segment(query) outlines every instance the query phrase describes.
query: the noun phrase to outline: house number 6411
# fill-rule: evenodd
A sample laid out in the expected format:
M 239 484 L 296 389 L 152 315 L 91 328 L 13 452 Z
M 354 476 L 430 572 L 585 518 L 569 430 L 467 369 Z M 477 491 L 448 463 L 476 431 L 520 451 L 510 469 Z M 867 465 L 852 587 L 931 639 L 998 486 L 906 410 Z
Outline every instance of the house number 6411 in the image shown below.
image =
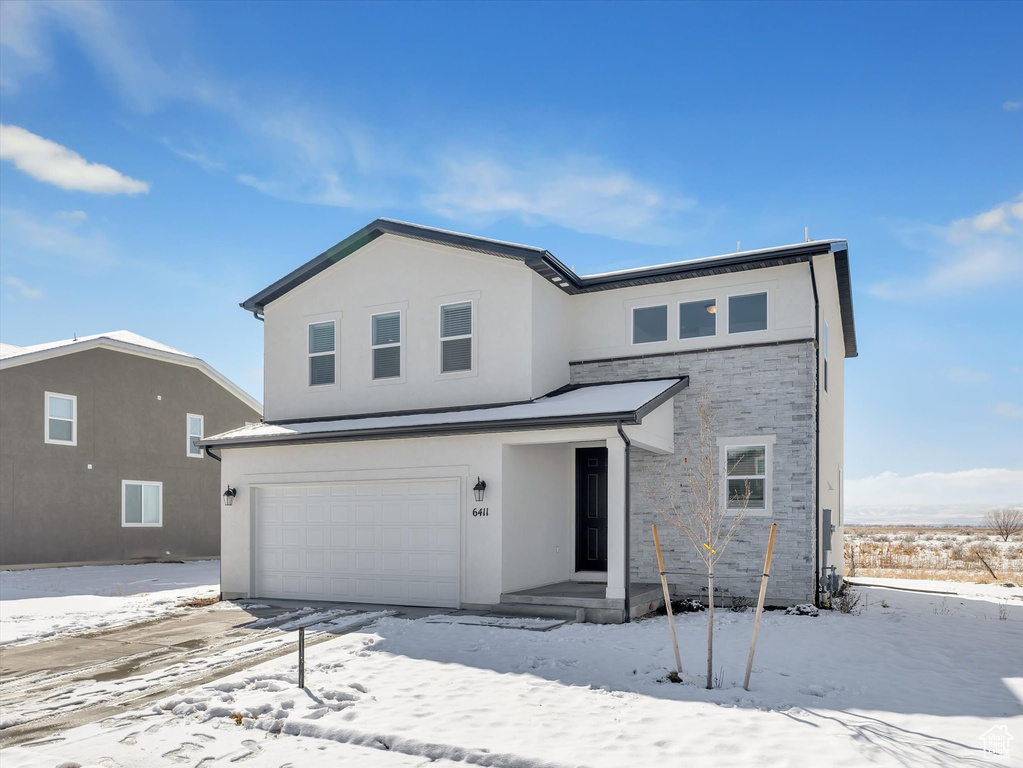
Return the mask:
M 489 514 L 489 508 L 473 508 L 472 513 L 473 517 L 488 516 Z

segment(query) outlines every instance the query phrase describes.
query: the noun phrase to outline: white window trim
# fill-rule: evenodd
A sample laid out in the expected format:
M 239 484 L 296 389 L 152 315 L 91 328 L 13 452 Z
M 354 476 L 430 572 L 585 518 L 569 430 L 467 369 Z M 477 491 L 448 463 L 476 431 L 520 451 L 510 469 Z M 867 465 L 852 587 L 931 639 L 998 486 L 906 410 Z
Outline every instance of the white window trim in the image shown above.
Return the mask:
M 676 329 L 676 336 L 677 340 L 684 343 L 689 342 L 696 342 L 702 339 L 712 339 L 718 336 L 720 326 L 717 322 L 719 315 L 720 304 L 717 296 L 708 296 L 708 297 L 692 299 L 681 299 L 676 302 L 677 321 L 675 325 Z M 714 319 L 714 333 L 706 336 L 682 337 L 681 332 L 681 306 L 684 304 L 705 303 L 714 301 L 715 311 L 712 315 Z
M 339 331 L 337 319 L 329 319 L 307 322 L 305 342 L 307 352 L 306 359 L 305 379 L 307 389 L 324 389 L 337 387 L 339 379 L 338 333 Z M 309 330 L 312 325 L 323 325 L 331 322 L 334 326 L 334 347 L 332 351 L 315 353 L 309 352 Z M 324 356 L 329 354 L 334 354 L 334 381 L 327 384 L 311 384 L 311 358 Z
M 732 294 L 726 296 L 727 313 L 725 333 L 732 336 L 755 334 L 765 334 L 771 332 L 771 310 L 772 306 L 771 291 L 766 288 L 762 290 L 754 290 L 742 293 Z M 730 303 L 733 298 L 739 298 L 758 295 L 765 294 L 765 327 L 759 330 L 745 331 L 732 331 L 730 327 L 730 313 L 731 307 Z
M 163 481 L 122 480 L 121 507 L 121 523 L 122 527 L 162 527 L 163 515 Z M 156 485 L 159 489 L 159 521 L 156 523 L 144 523 L 146 522 L 132 523 L 126 522 L 125 518 L 126 512 L 125 506 L 126 496 L 126 487 L 130 484 L 134 485 L 137 484 L 142 486 L 151 485 Z M 144 506 L 144 491 L 143 493 L 143 508 Z M 144 508 L 142 513 L 144 517 Z
M 404 383 L 406 378 L 406 365 L 405 342 L 406 338 L 405 313 L 401 307 L 383 311 L 375 312 L 370 315 L 370 336 L 371 348 L 369 372 L 371 384 L 378 385 Z M 372 341 L 373 337 L 373 318 L 383 315 L 390 315 L 395 313 L 399 314 L 399 343 L 374 345 Z M 399 347 L 399 357 L 400 375 L 396 377 L 374 378 L 374 359 L 373 350 L 386 348 Z
M 671 338 L 670 330 L 671 324 L 670 302 L 657 302 L 657 303 L 634 306 L 630 307 L 629 312 L 629 327 L 628 334 L 630 346 L 643 346 L 655 344 L 663 344 L 669 342 Z M 666 309 L 666 329 L 665 340 L 644 342 L 636 342 L 634 334 L 634 322 L 635 312 L 638 310 L 663 307 Z M 677 318 L 676 313 L 676 325 L 678 325 Z
M 765 505 L 763 509 L 746 508 L 745 516 L 768 517 L 772 515 L 773 505 L 773 450 L 776 440 L 776 435 L 755 435 L 750 436 L 720 437 L 717 441 L 719 448 L 719 475 L 720 481 L 719 502 L 725 515 L 735 515 L 739 511 L 729 509 L 727 502 L 727 452 L 728 448 L 745 447 L 765 447 Z
M 186 456 L 192 458 L 203 458 L 205 454 L 201 446 L 198 453 L 191 453 L 191 439 L 193 436 L 190 429 L 191 423 L 191 419 L 196 418 L 200 420 L 200 433 L 198 436 L 200 440 L 204 437 L 205 428 L 203 415 L 198 414 L 186 413 Z
M 478 324 L 477 303 L 475 298 L 466 298 L 446 302 L 438 305 L 438 324 L 437 328 L 438 336 L 437 356 L 438 366 L 438 376 L 444 379 L 475 376 L 478 368 L 477 337 Z M 471 308 L 472 333 L 465 335 L 445 337 L 441 335 L 443 330 L 443 307 L 469 303 Z M 443 367 L 443 342 L 455 340 L 471 338 L 471 367 L 467 370 L 444 372 Z
M 44 442 L 47 444 L 70 446 L 76 446 L 78 434 L 77 421 L 78 413 L 77 400 L 77 396 L 60 393 L 46 391 L 44 394 L 44 409 L 45 413 L 44 424 Z M 50 439 L 49 422 L 51 418 L 50 413 L 50 396 L 68 399 L 72 400 L 72 408 L 73 414 L 70 420 L 72 424 L 72 438 L 69 442 L 68 440 Z M 61 421 L 69 421 L 62 417 L 51 417 Z

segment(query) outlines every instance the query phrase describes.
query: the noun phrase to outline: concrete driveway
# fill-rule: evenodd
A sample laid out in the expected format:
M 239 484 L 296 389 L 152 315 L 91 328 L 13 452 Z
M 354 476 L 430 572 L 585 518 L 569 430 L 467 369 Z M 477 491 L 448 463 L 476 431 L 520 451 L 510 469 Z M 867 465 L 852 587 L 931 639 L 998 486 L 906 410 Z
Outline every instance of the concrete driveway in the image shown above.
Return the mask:
M 150 621 L 40 643 L 0 648 L 0 698 L 5 702 L 0 720 L 0 747 L 44 742 L 57 731 L 100 720 L 144 705 L 181 689 L 196 686 L 285 654 L 297 654 L 297 627 L 309 624 L 306 641 L 309 646 L 360 628 L 376 620 L 382 611 L 413 618 L 449 611 L 434 609 L 261 600 L 219 603 Z

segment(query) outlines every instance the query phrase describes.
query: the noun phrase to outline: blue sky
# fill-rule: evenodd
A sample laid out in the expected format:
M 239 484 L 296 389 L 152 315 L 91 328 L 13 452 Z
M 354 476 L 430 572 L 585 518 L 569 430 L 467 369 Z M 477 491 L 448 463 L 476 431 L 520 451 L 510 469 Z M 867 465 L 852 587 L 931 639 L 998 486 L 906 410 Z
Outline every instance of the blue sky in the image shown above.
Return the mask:
M 1023 499 L 1023 308 L 1023 5 L 1018 3 L 862 4 L 632 4 L 24 3 L 6 0 L 0 7 L 0 335 L 19 346 L 124 327 L 200 356 L 260 397 L 262 327 L 236 303 L 381 214 L 545 247 L 581 273 L 701 256 L 801 241 L 805 225 L 816 238 L 845 237 L 850 243 L 860 357 L 847 365 L 846 468 L 852 504 L 1020 503 Z

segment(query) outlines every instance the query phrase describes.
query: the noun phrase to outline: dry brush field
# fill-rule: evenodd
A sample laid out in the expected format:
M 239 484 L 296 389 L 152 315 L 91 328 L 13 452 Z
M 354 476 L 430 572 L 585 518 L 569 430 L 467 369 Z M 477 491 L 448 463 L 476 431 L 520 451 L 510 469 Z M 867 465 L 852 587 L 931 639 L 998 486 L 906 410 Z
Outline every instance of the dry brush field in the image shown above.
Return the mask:
M 1017 534 L 1005 542 L 982 526 L 937 527 L 933 526 L 845 526 L 845 564 L 847 577 L 909 578 L 964 581 L 981 583 L 1004 582 L 1023 583 L 1023 535 Z M 998 577 L 993 577 L 985 566 L 984 560 Z

